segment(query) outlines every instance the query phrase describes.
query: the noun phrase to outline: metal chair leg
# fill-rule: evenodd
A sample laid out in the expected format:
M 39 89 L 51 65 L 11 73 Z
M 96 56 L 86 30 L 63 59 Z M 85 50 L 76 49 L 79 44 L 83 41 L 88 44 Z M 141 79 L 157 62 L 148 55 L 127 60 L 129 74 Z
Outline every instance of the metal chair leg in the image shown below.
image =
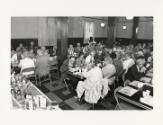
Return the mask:
M 50 83 L 52 86 L 52 76 L 53 75 L 49 74 Z
M 92 107 L 93 109 L 94 111 L 94 103 Z
M 119 88 L 118 87 L 115 91 L 114 89 L 114 97 L 117 103 L 116 107 L 115 108 L 115 109 L 119 109 L 120 111 L 121 107 L 119 101 L 116 95 L 116 91 L 117 92 Z
M 65 78 L 64 80 L 63 80 L 65 85 L 67 89 L 68 91 L 69 89 Z

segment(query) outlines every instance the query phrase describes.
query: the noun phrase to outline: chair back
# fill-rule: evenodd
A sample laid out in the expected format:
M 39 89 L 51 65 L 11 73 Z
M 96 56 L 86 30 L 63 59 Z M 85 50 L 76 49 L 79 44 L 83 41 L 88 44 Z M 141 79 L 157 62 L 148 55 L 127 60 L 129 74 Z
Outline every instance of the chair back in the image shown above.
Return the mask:
M 26 68 L 21 71 L 21 74 L 26 75 L 24 74 L 30 75 L 35 73 L 35 67 L 28 67 L 30 68 Z

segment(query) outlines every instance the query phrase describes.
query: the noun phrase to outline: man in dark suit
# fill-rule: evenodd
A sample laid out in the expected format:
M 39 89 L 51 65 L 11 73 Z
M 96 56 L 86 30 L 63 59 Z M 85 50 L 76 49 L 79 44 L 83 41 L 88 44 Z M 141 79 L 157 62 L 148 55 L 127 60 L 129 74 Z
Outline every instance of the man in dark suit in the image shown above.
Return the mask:
M 134 81 L 140 81 L 141 77 L 142 77 L 146 74 L 145 73 L 146 70 L 144 66 L 145 62 L 145 58 L 142 56 L 138 56 L 140 57 L 137 57 L 136 61 L 136 65 L 135 63 L 130 69 L 129 67 L 127 74 L 126 72 L 126 76 L 125 79 L 131 81 L 131 82 Z

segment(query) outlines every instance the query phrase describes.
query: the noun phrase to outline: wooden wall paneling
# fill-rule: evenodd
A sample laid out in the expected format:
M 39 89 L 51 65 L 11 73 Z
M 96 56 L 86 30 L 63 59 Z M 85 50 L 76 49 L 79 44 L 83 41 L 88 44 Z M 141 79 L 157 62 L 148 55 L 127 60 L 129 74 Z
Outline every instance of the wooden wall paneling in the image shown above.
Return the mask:
M 73 38 L 74 24 L 74 17 L 69 17 L 68 24 L 68 34 L 69 38 Z
M 152 17 L 150 18 L 140 17 L 140 19 L 138 27 L 139 27 L 137 37 L 139 39 L 144 39 L 153 40 L 153 18 Z
M 49 46 L 57 46 L 57 25 L 55 17 L 48 17 L 47 20 L 47 24 L 48 22 L 47 26 L 47 30 L 48 34 L 47 33 L 48 37 L 48 42 Z
M 57 48 L 59 48 L 57 53 L 58 55 L 59 63 L 61 64 L 66 57 L 67 55 L 68 41 L 68 18 L 58 18 L 57 21 Z
M 37 25 L 38 21 L 37 23 L 37 17 L 11 17 L 11 38 L 14 39 L 31 39 L 35 38 L 33 39 L 37 38 L 37 33 L 38 29 Z
M 137 40 L 153 40 L 153 17 L 139 17 L 138 29 L 137 36 Z M 118 17 L 116 21 L 116 38 L 131 39 L 132 39 L 133 30 L 134 26 L 133 23 L 134 23 L 133 21 L 135 20 L 126 20 L 126 18 L 124 17 Z M 126 29 L 122 29 L 123 24 L 124 26 L 125 24 L 127 28 Z
M 84 23 L 83 25 L 84 22 L 82 18 L 80 17 L 74 17 L 73 20 L 73 30 L 72 28 L 73 36 L 71 37 L 76 38 L 83 38 L 84 34 L 83 36 L 84 30 Z M 70 28 L 70 30 L 71 30 L 71 29 Z
M 137 32 L 138 34 L 137 30 L 139 23 L 139 17 L 134 17 L 133 20 L 133 26 L 132 30 L 133 28 L 132 33 L 132 38 L 131 42 L 132 44 L 136 44 L 137 40 Z
M 69 31 L 68 29 L 69 34 L 69 38 L 84 38 L 84 30 L 85 22 L 93 22 L 95 26 L 95 31 L 94 33 L 95 37 L 102 38 L 107 38 L 107 21 L 106 17 L 102 17 L 104 18 L 100 17 L 99 18 L 97 17 L 92 18 L 82 17 L 69 17 L 70 21 L 69 19 Z M 103 29 L 100 24 L 102 23 L 102 22 L 106 24 L 106 25 Z
M 38 17 L 38 45 L 41 46 L 48 46 L 48 37 L 47 32 L 48 34 L 47 29 L 47 18 L 45 17 Z
M 132 32 L 133 22 L 131 21 L 124 21 L 120 22 L 116 22 L 116 37 L 119 38 L 130 38 L 131 40 L 132 36 Z M 126 29 L 123 29 L 123 26 L 126 26 Z
M 84 30 L 84 43 L 87 43 L 88 42 L 90 37 L 95 37 L 95 23 L 93 22 L 85 21 Z
M 76 46 L 76 43 L 79 42 L 82 44 L 83 44 L 84 38 L 84 21 L 82 17 L 69 17 L 68 22 L 68 44 L 74 44 L 72 45 Z
M 107 25 L 108 29 L 107 34 L 107 39 L 106 46 L 110 48 L 114 47 L 113 46 L 113 44 L 115 40 L 115 35 L 114 37 L 115 33 L 115 30 L 114 32 L 115 28 L 115 23 L 116 17 L 108 17 L 108 27 Z
M 93 22 L 95 26 L 95 29 L 94 34 L 95 38 L 107 38 L 107 22 L 108 24 L 107 20 L 108 21 L 107 17 L 98 17 L 100 18 L 96 17 L 89 17 L 91 18 L 87 17 L 82 17 L 83 21 L 86 22 Z M 101 25 L 101 23 L 105 23 L 105 27 L 102 28 Z

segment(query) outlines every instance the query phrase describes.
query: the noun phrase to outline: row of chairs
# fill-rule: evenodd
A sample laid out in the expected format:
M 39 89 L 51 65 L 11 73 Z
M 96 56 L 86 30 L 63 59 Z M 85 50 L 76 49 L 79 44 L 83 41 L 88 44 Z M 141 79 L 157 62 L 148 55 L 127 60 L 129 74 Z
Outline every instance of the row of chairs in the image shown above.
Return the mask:
M 58 65 L 52 65 L 54 66 L 50 66 L 50 68 L 49 72 L 46 72 L 48 73 L 43 76 L 39 76 L 41 75 L 36 74 L 36 72 L 35 68 L 29 68 L 25 69 L 20 73 L 23 73 L 29 71 L 29 70 L 34 72 L 35 73 L 26 76 L 27 78 L 28 79 L 33 83 L 38 86 L 41 86 L 43 82 L 44 83 L 48 81 L 49 81 L 51 85 L 52 83 L 52 79 L 59 79 L 59 74 Z

